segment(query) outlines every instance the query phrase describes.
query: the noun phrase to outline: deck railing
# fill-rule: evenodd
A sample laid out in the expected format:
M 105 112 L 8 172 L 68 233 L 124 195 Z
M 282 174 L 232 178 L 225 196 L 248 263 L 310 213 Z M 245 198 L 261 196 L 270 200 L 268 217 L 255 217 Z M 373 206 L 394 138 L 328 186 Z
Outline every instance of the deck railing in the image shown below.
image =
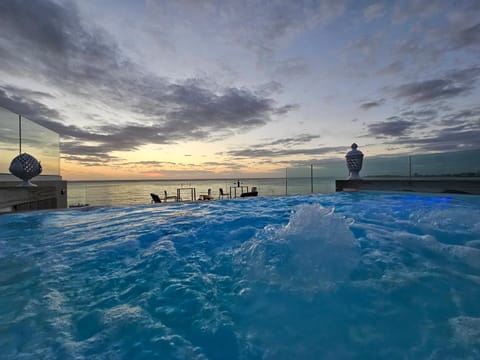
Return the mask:
M 363 163 L 363 167 L 360 173 L 361 177 L 367 179 L 386 179 L 395 178 L 418 179 L 472 179 L 480 179 L 480 149 L 429 154 L 420 154 L 397 156 L 380 156 L 370 157 L 366 154 Z M 335 192 L 335 179 L 345 179 L 349 176 L 345 159 L 332 159 L 318 162 L 309 166 L 286 168 L 285 195 Z

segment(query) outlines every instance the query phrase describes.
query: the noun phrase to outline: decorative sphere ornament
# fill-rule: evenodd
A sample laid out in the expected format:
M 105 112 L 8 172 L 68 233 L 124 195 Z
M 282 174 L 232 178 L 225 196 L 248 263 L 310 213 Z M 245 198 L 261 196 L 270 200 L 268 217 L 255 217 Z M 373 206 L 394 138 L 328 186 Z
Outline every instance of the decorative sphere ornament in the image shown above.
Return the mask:
M 354 180 L 361 179 L 359 175 L 360 170 L 362 169 L 363 159 L 363 154 L 361 151 L 357 150 L 358 145 L 354 142 L 351 146 L 352 150 L 347 153 L 346 155 L 346 159 L 347 167 L 349 171 L 349 175 L 348 180 Z
M 29 181 L 34 177 L 38 175 L 42 172 L 42 168 L 40 162 L 30 154 L 24 153 L 19 155 L 13 159 L 10 165 L 9 170 L 13 175 L 23 180 L 23 182 L 18 186 L 28 186 L 26 187 L 37 186 Z

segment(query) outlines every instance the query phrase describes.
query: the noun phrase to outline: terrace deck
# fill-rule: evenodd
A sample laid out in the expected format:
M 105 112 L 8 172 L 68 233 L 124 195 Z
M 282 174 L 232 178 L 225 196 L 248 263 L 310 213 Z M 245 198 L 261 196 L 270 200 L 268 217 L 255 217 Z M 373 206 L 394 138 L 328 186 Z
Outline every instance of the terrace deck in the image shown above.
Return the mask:
M 367 190 L 392 191 L 424 192 L 429 193 L 448 193 L 465 194 L 480 195 L 480 179 L 475 180 L 451 179 L 370 179 L 369 178 L 358 180 L 336 180 L 336 192 L 346 191 Z

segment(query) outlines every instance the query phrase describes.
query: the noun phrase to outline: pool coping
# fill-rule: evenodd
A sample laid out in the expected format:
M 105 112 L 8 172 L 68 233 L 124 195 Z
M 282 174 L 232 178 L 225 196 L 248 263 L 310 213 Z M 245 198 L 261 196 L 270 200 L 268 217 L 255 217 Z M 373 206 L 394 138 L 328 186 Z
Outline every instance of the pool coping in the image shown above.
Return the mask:
M 362 179 L 358 180 L 335 180 L 335 187 L 337 192 L 344 192 L 364 190 L 400 191 L 407 192 L 440 193 L 475 195 L 480 195 L 480 180 L 466 180 L 450 179 L 446 180 L 410 179 Z

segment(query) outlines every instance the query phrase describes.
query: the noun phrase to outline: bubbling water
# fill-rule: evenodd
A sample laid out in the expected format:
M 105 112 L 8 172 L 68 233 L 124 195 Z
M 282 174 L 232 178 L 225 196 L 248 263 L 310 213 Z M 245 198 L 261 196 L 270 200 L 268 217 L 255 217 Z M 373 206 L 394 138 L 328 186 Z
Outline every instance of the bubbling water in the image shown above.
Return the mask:
M 360 247 L 349 227 L 353 222 L 342 216 L 336 215 L 333 208 L 325 208 L 319 204 L 299 205 L 291 216 L 287 225 L 278 227 L 270 226 L 242 245 L 237 253 L 237 265 L 253 278 L 271 285 L 275 285 L 284 288 L 310 293 L 330 288 L 336 283 L 347 279 L 360 260 Z
M 480 204 L 477 198 L 365 193 L 232 200 L 152 206 L 91 208 L 87 211 L 65 211 L 0 215 L 0 353 L 2 359 L 24 359 L 93 358 L 234 360 L 331 359 L 480 359 L 479 327 L 480 323 L 480 230 L 478 223 Z

